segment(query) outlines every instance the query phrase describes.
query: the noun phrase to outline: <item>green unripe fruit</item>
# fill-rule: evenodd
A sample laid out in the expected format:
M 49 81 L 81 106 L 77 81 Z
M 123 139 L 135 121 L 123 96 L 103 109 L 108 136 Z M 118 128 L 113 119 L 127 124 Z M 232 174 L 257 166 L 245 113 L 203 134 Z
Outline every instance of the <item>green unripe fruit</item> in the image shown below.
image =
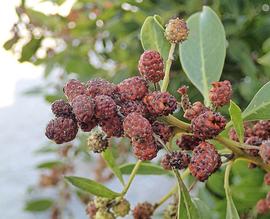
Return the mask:
M 96 214 L 95 217 L 95 219 L 115 219 L 115 216 L 110 212 L 103 209 L 99 209 Z
M 110 200 L 109 198 L 100 197 L 96 197 L 94 201 L 95 207 L 99 209 L 106 209 L 108 204 L 109 204 Z
M 125 199 L 120 200 L 115 206 L 114 205 L 112 209 L 115 215 L 118 216 L 124 217 L 125 216 L 129 213 L 130 209 L 130 203 Z
M 91 131 L 89 137 L 88 136 L 88 141 L 87 143 L 90 151 L 93 151 L 95 153 L 100 153 L 105 150 L 108 146 L 108 139 L 105 133 L 99 129 L 95 129 Z

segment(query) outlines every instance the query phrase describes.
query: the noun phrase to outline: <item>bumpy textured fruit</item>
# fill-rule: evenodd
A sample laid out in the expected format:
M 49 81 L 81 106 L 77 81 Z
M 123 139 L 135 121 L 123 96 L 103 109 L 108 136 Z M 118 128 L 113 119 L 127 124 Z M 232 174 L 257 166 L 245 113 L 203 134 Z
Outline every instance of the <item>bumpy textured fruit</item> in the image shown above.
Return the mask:
M 179 147 L 180 148 L 184 150 L 192 150 L 197 146 L 200 144 L 201 140 L 201 139 L 196 137 L 192 135 L 187 135 L 183 134 L 180 138 L 176 140 L 176 143 Z
M 115 102 L 114 101 L 110 96 L 103 95 L 99 95 L 94 98 L 95 104 L 95 114 L 96 118 L 101 119 L 105 119 L 110 118 L 115 116 L 116 114 L 117 107 Z
M 226 80 L 225 81 L 217 82 L 212 82 L 212 87 L 209 91 L 209 98 L 214 106 L 217 107 L 221 107 L 229 103 L 232 95 L 232 87 L 230 81 Z
M 137 139 L 141 139 L 147 137 L 152 136 L 153 132 L 150 122 L 140 114 L 136 113 L 131 113 L 124 119 L 123 124 L 123 126 L 125 134 L 131 138 Z
M 258 146 L 258 149 L 262 142 L 262 139 L 256 136 L 252 136 L 248 138 L 247 138 L 245 142 L 247 144 L 254 146 Z M 247 153 L 252 156 L 258 156 L 259 150 L 254 149 L 245 149 L 246 153 Z
M 164 73 L 164 67 L 163 60 L 159 52 L 151 50 L 147 50 L 149 51 L 145 51 L 141 56 L 139 61 L 138 68 L 140 73 L 145 79 L 154 83 L 156 83 L 163 79 L 165 74 Z
M 63 100 L 57 100 L 53 102 L 51 106 L 51 109 L 53 113 L 56 117 L 72 117 L 72 108 L 69 103 L 68 103 Z
M 88 142 L 87 143 L 90 151 L 93 151 L 95 153 L 100 153 L 105 150 L 108 146 L 108 139 L 106 134 L 102 131 L 98 129 L 93 129 L 95 130 L 92 130 L 88 138 Z
M 95 105 L 91 97 L 89 97 L 86 95 L 79 95 L 72 100 L 71 104 L 74 113 L 78 122 L 85 123 L 89 123 L 92 119 L 94 115 L 95 111 Z
M 221 132 L 223 131 L 226 125 L 226 120 L 221 114 L 210 111 L 206 111 L 205 113 L 199 115 L 199 116 L 192 120 L 191 127 L 194 136 L 203 139 L 210 139 L 216 136 Z
M 115 219 L 115 217 L 112 213 L 108 211 L 103 209 L 100 209 L 96 212 L 95 219 Z
M 266 199 L 261 199 L 257 202 L 256 207 L 256 209 L 259 214 L 265 214 L 269 212 L 269 207 Z
M 266 164 L 270 164 L 270 141 L 268 140 L 269 141 L 264 141 L 261 145 L 260 147 L 259 154 L 263 160 Z
M 136 157 L 141 160 L 151 160 L 157 156 L 157 151 L 158 153 L 157 147 L 153 139 L 149 138 L 151 139 L 144 140 L 144 142 L 142 142 L 141 138 L 139 141 L 135 139 L 132 139 L 133 152 Z
M 258 122 L 254 125 L 253 129 L 254 135 L 259 137 L 263 139 L 264 140 L 268 140 L 266 139 L 270 138 L 270 121 L 263 121 L 263 120 Z
M 158 135 L 159 135 L 159 136 L 164 143 L 167 143 L 172 135 L 173 131 L 173 128 L 165 124 L 158 121 L 155 121 L 152 125 L 153 132 Z
M 96 207 L 93 201 L 91 201 L 87 204 L 86 211 L 86 212 L 90 219 L 94 219 L 95 216 L 98 209 Z
M 98 125 L 98 122 L 96 118 L 94 116 L 91 121 L 86 123 L 80 122 L 78 122 L 78 124 L 80 128 L 83 132 L 89 132 Z
M 112 97 L 117 90 L 117 86 L 103 79 L 97 78 L 98 79 L 91 80 L 86 83 L 86 93 L 87 95 L 92 97 L 93 98 L 97 96 L 98 95 L 105 95 L 110 96 Z
M 176 110 L 177 106 L 177 102 L 175 97 L 171 95 L 167 92 L 153 91 L 155 92 L 150 93 L 144 97 L 143 101 L 147 108 L 150 114 L 157 116 L 166 116 L 173 113 Z
M 162 158 L 160 163 L 162 167 L 166 170 L 171 170 L 170 159 L 171 158 L 170 154 L 165 154 Z
M 145 203 L 140 203 L 135 207 L 133 211 L 133 215 L 134 219 L 150 219 L 154 211 L 154 209 L 153 205 L 147 202 L 143 202 Z
M 108 205 L 111 200 L 111 199 L 103 197 L 97 197 L 94 199 L 94 203 L 96 207 L 96 208 L 100 209 L 98 208 L 106 209 Z
M 169 204 L 164 211 L 163 215 L 163 219 L 176 219 L 177 217 L 177 205 L 175 204 Z
M 192 120 L 199 116 L 201 114 L 207 111 L 209 111 L 209 108 L 205 107 L 201 102 L 198 101 L 194 103 L 193 104 L 192 106 L 185 110 L 184 117 L 185 118 L 189 120 Z
M 84 85 L 78 80 L 72 79 L 68 81 L 65 85 L 63 89 L 65 95 L 69 101 L 71 101 L 76 97 L 79 95 L 85 94 L 85 89 Z
M 78 131 L 78 127 L 76 123 L 73 119 L 69 118 L 61 117 L 57 117 L 49 122 L 46 129 L 45 135 L 50 139 L 54 141 L 58 144 L 61 144 L 65 142 L 68 142 L 74 139 L 75 138 Z
M 174 18 L 176 19 L 172 19 L 168 21 L 170 22 L 166 25 L 165 34 L 166 39 L 171 43 L 177 43 L 182 42 L 187 39 L 189 31 L 186 22 L 182 19 L 178 18 Z
M 120 95 L 122 100 L 139 100 L 141 99 L 147 94 L 148 90 L 148 85 L 146 81 L 142 78 L 138 76 L 137 76 L 130 78 L 126 79 L 119 84 L 118 85 L 118 92 Z
M 189 166 L 190 171 L 194 177 L 195 177 L 200 181 L 204 182 L 203 181 L 207 180 L 209 176 L 213 173 L 219 168 L 221 164 L 221 160 L 220 156 L 213 145 L 207 142 L 201 142 L 193 151 L 193 153 Z
M 270 185 L 270 173 L 266 173 L 264 176 L 264 182 L 266 185 Z
M 112 210 L 116 217 L 117 216 L 123 217 L 125 216 L 129 213 L 130 209 L 130 204 L 126 199 L 122 199 L 122 200 L 112 207 Z
M 121 101 L 123 102 L 119 103 L 120 107 L 120 113 L 125 116 L 126 116 L 131 113 L 134 112 L 141 114 L 143 116 L 147 116 L 148 112 L 145 105 L 140 101 L 136 100 L 129 100 L 127 101 Z
M 116 115 L 112 117 L 107 119 L 103 119 L 99 121 L 99 124 L 104 132 L 106 133 L 109 138 L 112 137 L 120 137 L 122 136 L 124 132 L 121 118 L 117 115 Z

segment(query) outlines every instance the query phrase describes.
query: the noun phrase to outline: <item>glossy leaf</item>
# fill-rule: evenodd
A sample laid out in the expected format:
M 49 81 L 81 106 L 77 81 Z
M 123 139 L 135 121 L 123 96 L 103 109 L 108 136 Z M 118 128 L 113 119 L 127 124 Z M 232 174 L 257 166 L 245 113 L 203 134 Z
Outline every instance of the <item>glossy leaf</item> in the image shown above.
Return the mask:
M 232 165 L 232 163 L 229 163 L 226 168 L 225 173 L 224 183 L 224 187 L 226 195 L 227 202 L 226 219 L 240 219 L 240 218 L 234 203 L 232 197 L 231 191 L 229 185 L 229 176 Z
M 35 199 L 37 200 L 32 200 L 27 202 L 24 209 L 25 211 L 38 212 L 45 211 L 49 209 L 53 204 L 53 200 L 49 199 Z
M 241 110 L 237 104 L 232 101 L 230 101 L 230 104 L 229 111 L 232 122 L 237 135 L 240 142 L 243 143 L 244 139 L 244 126 L 242 117 L 242 113 Z
M 211 82 L 215 81 L 219 81 L 222 71 L 224 63 L 226 50 L 225 45 L 226 41 L 225 36 L 225 32 L 222 24 L 220 20 L 216 14 L 210 7 L 204 6 L 202 12 L 197 13 L 191 16 L 187 21 L 187 25 L 190 31 L 187 41 L 183 42 L 179 47 L 180 60 L 183 68 L 188 77 L 191 81 L 203 95 L 206 103 L 209 104 L 208 92 Z
M 112 150 L 110 147 L 108 148 L 103 152 L 102 151 L 102 155 L 104 159 L 109 167 L 117 177 L 124 186 L 124 181 L 122 175 L 122 174 L 116 162 L 112 152 Z
M 85 178 L 73 176 L 69 176 L 65 177 L 71 184 L 80 189 L 84 191 L 92 194 L 97 196 L 110 198 L 114 198 L 119 196 L 120 194 L 115 192 L 100 184 L 92 180 Z
M 146 50 L 155 50 L 159 52 L 162 56 L 164 60 L 167 60 L 168 55 L 170 47 L 169 43 L 166 39 L 164 35 L 164 29 L 161 24 L 161 20 L 159 16 L 155 15 L 154 17 L 152 16 L 147 17 L 142 26 L 140 36 L 142 45 L 145 51 Z
M 165 170 L 160 166 L 152 163 L 141 163 L 141 164 L 136 174 L 139 175 L 161 175 L 168 174 L 169 172 Z M 127 175 L 131 174 L 132 171 L 135 165 L 135 163 L 128 163 L 130 164 L 125 164 L 121 166 L 120 165 L 120 170 L 122 174 L 126 174 Z
M 253 98 L 250 103 L 244 111 L 242 116 L 244 120 L 249 121 L 262 120 L 266 120 L 270 119 L 270 109 L 269 111 L 270 103 L 270 82 L 268 82 L 261 88 Z

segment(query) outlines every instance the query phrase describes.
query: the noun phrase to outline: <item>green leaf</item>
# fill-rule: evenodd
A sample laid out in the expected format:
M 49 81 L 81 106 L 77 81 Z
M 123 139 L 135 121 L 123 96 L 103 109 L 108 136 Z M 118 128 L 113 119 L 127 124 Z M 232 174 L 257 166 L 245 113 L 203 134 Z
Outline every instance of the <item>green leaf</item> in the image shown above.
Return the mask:
M 39 39 L 33 38 L 25 45 L 24 46 L 21 53 L 21 58 L 19 60 L 20 62 L 29 61 L 30 59 L 36 52 L 40 46 L 41 45 L 41 41 L 44 39 L 42 38 Z
M 117 164 L 116 163 L 115 159 L 112 152 L 112 150 L 110 147 L 108 148 L 103 152 L 102 151 L 102 155 L 107 164 L 110 168 L 120 181 L 124 186 L 124 181 L 120 170 Z
M 136 174 L 139 175 L 161 175 L 168 174 L 169 172 L 165 170 L 161 167 L 158 165 L 150 163 L 146 163 L 142 162 Z M 120 170 L 122 174 L 128 175 L 131 174 L 132 171 L 135 165 L 135 163 L 128 163 L 130 164 L 125 164 L 120 166 Z
M 59 166 L 63 165 L 63 162 L 59 161 L 55 160 L 57 161 L 52 161 L 44 162 L 38 165 L 37 164 L 37 168 L 42 169 L 51 169 L 57 166 Z
M 84 191 L 100 197 L 114 198 L 119 196 L 120 194 L 115 192 L 100 184 L 92 180 L 85 178 L 73 176 L 69 176 L 65 177 L 71 184 L 80 189 Z
M 244 126 L 242 117 L 242 113 L 241 110 L 237 104 L 232 101 L 230 101 L 230 104 L 229 111 L 232 122 L 237 135 L 240 142 L 241 143 L 243 143 L 244 139 Z
M 164 60 L 167 60 L 169 52 L 170 46 L 169 42 L 166 39 L 164 35 L 164 29 L 162 25 L 161 24 L 161 20 L 159 16 L 155 15 L 154 17 L 152 16 L 147 17 L 144 22 L 141 29 L 140 36 L 142 45 L 145 51 L 146 50 L 155 50 L 159 52 L 162 56 Z
M 49 199 L 35 199 L 37 200 L 32 200 L 27 202 L 24 209 L 25 211 L 38 212 L 45 211 L 49 209 L 53 204 L 53 200 Z
M 258 61 L 257 59 L 258 63 L 260 63 L 262 65 L 270 67 L 270 50 L 269 52 L 262 56 L 263 57 L 258 58 Z
M 177 170 L 174 170 L 174 172 L 178 181 L 179 190 L 178 188 L 179 193 L 178 212 L 178 216 L 177 218 L 193 219 L 197 219 L 201 217 L 199 217 L 199 212 L 198 210 L 192 201 L 189 193 L 184 183 L 183 182 L 179 173 Z
M 270 90 L 270 82 L 268 82 L 258 91 L 242 114 L 243 120 L 250 121 L 262 120 L 266 120 L 270 119 L 270 109 L 269 111 L 270 103 L 270 94 L 269 96 Z
M 232 162 L 228 164 L 225 171 L 224 183 L 224 187 L 226 195 L 227 202 L 226 219 L 240 219 L 239 215 L 236 208 L 232 198 L 232 196 L 229 185 L 229 176 L 232 165 Z
M 206 202 L 204 202 L 198 198 L 192 198 L 192 200 L 197 209 L 199 213 L 199 218 L 197 219 L 209 219 L 213 218 L 213 215 L 209 208 L 205 203 Z
M 3 47 L 7 50 L 11 49 L 14 44 L 16 44 L 19 39 L 20 38 L 16 35 L 13 36 L 13 37 L 4 43 Z
M 183 68 L 185 72 L 190 80 L 197 88 L 201 92 L 205 99 L 206 104 L 209 104 L 208 92 L 211 82 L 215 81 L 219 81 L 222 71 L 224 63 L 226 50 L 225 45 L 226 41 L 224 28 L 219 18 L 211 8 L 204 6 L 203 11 L 195 14 L 190 17 L 187 21 L 187 25 L 190 31 L 189 35 L 188 40 L 182 43 L 179 47 L 180 60 Z

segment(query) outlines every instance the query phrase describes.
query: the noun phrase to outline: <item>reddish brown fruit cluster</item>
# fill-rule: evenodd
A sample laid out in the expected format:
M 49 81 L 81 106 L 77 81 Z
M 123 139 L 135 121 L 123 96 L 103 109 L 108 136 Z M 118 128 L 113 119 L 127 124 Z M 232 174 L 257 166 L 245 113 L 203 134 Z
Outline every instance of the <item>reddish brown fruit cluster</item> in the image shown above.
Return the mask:
M 97 96 L 98 95 L 104 95 L 111 96 L 111 97 L 116 93 L 117 89 L 116 85 L 113 84 L 103 79 L 98 78 L 98 79 L 91 80 L 86 83 L 86 94 L 91 97 L 93 98 Z
M 117 108 L 116 104 L 113 99 L 109 96 L 105 95 L 97 95 L 94 100 L 95 100 L 96 114 L 95 113 L 96 118 L 101 119 L 107 119 L 115 116 L 117 112 L 116 113 Z
M 207 180 L 209 176 L 213 173 L 219 168 L 221 164 L 221 160 L 220 156 L 213 145 L 207 142 L 201 142 L 193 151 L 193 153 L 189 166 L 190 171 L 194 177 L 195 177 L 200 181 L 204 182 L 203 181 Z
M 56 117 L 70 117 L 74 116 L 72 114 L 72 107 L 68 103 L 63 100 L 56 100 L 56 101 L 52 103 L 51 110 Z
M 69 101 L 71 101 L 76 97 L 80 95 L 85 94 L 86 90 L 84 86 L 80 81 L 73 79 L 69 81 L 68 81 L 64 87 L 63 89 L 64 93 Z
M 221 132 L 223 131 L 226 125 L 226 120 L 221 114 L 210 111 L 206 111 L 206 112 L 201 114 L 197 117 L 192 120 L 191 127 L 192 131 L 194 134 L 194 136 L 203 139 L 210 139 L 216 136 Z
M 154 209 L 153 205 L 147 202 L 143 202 L 145 203 L 140 203 L 135 207 L 133 211 L 133 215 L 134 219 L 150 219 L 154 211 Z
M 196 137 L 192 135 L 184 135 L 184 134 L 178 139 L 177 139 L 176 143 L 181 149 L 186 150 L 192 150 L 197 146 L 200 144 L 201 140 L 201 139 Z
M 244 125 L 244 139 L 246 142 L 247 138 L 254 136 L 253 132 L 253 128 L 251 123 L 247 122 L 245 122 Z M 236 132 L 234 128 L 231 128 L 229 132 L 229 135 L 230 139 L 234 140 L 235 141 L 239 141 L 238 137 L 237 136 Z
M 248 138 L 247 138 L 245 142 L 245 143 L 251 145 L 260 147 L 259 146 L 261 145 L 262 141 L 262 139 L 256 136 L 252 136 Z M 245 149 L 246 153 L 247 153 L 252 156 L 258 156 L 259 152 L 259 150 L 253 149 Z
M 159 52 L 151 50 L 147 50 L 149 51 L 146 51 L 141 55 L 138 66 L 139 71 L 142 76 L 147 80 L 151 82 L 156 83 L 163 79 L 165 74 L 163 70 L 164 68 L 163 60 Z
M 212 83 L 212 87 L 209 92 L 209 98 L 214 106 L 217 107 L 221 107 L 229 103 L 232 95 L 232 87 L 230 81 L 226 80 L 225 81 L 215 82 Z
M 161 165 L 162 165 L 164 169 L 170 170 L 173 168 L 181 170 L 187 167 L 189 167 L 188 166 L 190 162 L 190 157 L 187 153 L 178 151 L 179 152 L 175 151 L 170 154 L 165 154 L 161 161 Z
M 176 109 L 177 107 L 177 103 L 176 98 L 171 95 L 167 92 L 164 92 L 157 91 L 150 93 L 144 97 L 143 101 L 147 108 L 150 113 L 155 116 L 166 116 L 173 113 Z
M 266 173 L 264 176 L 264 182 L 266 185 L 270 185 L 270 173 Z
M 127 79 L 126 79 L 119 84 L 118 85 L 118 91 L 122 100 L 139 100 L 143 98 L 148 92 L 148 86 L 146 81 L 142 78 L 138 76 L 137 76 Z
M 259 214 L 265 214 L 269 212 L 269 207 L 268 203 L 266 199 L 261 199 L 257 202 L 256 209 Z
M 156 134 L 160 136 L 161 140 L 165 143 L 167 143 L 172 135 L 173 131 L 173 128 L 165 124 L 158 121 L 155 121 L 152 125 L 153 132 Z
M 51 120 L 47 126 L 45 134 L 49 139 L 54 140 L 57 144 L 61 144 L 65 142 L 68 142 L 74 139 L 75 138 L 78 131 L 78 127 L 76 123 L 73 119 L 69 118 L 62 117 L 58 117 L 52 120 Z
M 197 101 L 198 102 L 193 103 L 193 105 L 192 105 L 186 110 L 184 114 L 184 118 L 189 119 L 187 120 L 192 120 L 199 116 L 201 114 L 207 111 L 209 111 L 209 108 L 205 107 L 201 102 Z
M 128 101 L 124 101 L 120 102 L 120 113 L 124 116 L 126 116 L 131 113 L 134 112 L 141 114 L 141 115 L 146 117 L 148 115 L 148 111 L 142 101 L 136 100 L 126 100 Z
M 270 138 L 270 121 L 260 121 L 256 123 L 253 128 L 253 133 L 254 135 L 259 137 L 263 139 L 264 140 L 268 140 L 266 139 Z

